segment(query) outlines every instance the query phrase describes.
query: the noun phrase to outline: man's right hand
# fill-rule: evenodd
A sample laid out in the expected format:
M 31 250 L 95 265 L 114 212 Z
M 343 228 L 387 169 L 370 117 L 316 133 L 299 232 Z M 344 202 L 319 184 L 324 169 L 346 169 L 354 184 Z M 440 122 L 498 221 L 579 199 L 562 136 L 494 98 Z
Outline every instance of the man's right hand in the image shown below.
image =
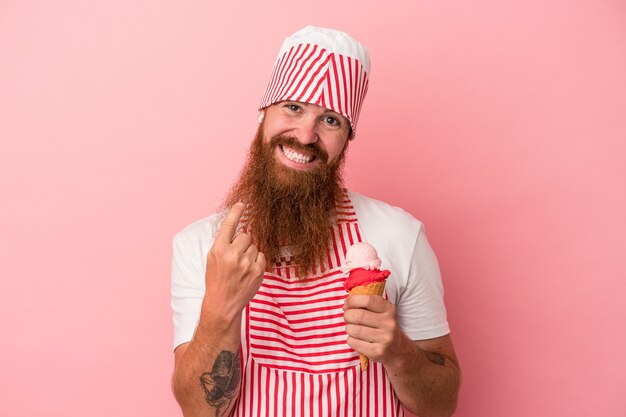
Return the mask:
M 218 233 L 212 247 L 208 253 L 205 277 L 206 290 L 204 301 L 209 309 L 213 308 L 232 318 L 239 314 L 256 293 L 261 285 L 266 265 L 265 255 L 253 244 L 249 235 L 244 233 L 235 236 L 239 222 L 244 210 L 244 203 L 237 203 L 231 208 Z

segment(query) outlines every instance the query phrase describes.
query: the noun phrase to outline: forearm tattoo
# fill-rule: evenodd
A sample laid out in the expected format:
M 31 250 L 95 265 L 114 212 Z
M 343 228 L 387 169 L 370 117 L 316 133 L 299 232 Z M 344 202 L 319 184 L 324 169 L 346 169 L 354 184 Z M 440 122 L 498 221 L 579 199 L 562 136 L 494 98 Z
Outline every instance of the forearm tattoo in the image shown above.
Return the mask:
M 223 351 L 218 354 L 216 358 L 211 372 L 203 373 L 199 378 L 201 386 L 204 392 L 206 402 L 216 409 L 216 415 L 220 416 L 220 409 L 229 405 L 238 391 L 239 382 L 241 377 L 240 372 L 241 368 L 239 350 L 237 352 Z
M 445 357 L 442 355 L 433 352 L 425 351 L 425 353 L 428 359 L 432 362 L 436 364 L 441 366 L 445 366 Z

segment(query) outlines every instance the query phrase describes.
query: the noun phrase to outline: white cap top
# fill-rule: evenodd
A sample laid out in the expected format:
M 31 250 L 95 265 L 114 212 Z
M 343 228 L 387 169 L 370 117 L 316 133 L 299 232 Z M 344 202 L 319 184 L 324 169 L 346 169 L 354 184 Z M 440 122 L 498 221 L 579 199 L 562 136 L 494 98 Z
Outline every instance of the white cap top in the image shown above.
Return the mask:
M 292 47 L 301 44 L 315 44 L 331 52 L 358 60 L 368 74 L 370 71 L 370 61 L 367 49 L 355 39 L 346 33 L 338 30 L 331 29 L 312 26 L 307 26 L 285 39 L 279 52 L 277 60 Z

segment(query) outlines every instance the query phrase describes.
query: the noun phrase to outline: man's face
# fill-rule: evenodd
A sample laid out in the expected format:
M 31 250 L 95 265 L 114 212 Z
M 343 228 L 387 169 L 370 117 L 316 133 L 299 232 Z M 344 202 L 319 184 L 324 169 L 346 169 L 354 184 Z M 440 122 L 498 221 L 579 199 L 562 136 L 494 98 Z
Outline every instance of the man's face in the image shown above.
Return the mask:
M 272 105 L 266 108 L 263 125 L 264 141 L 275 145 L 273 152 L 275 160 L 284 166 L 293 170 L 304 171 L 315 169 L 321 164 L 332 164 L 344 151 L 350 130 L 350 123 L 346 118 L 333 111 L 317 105 L 293 101 L 284 101 Z
M 332 231 L 328 226 L 336 212 L 337 202 L 344 197 L 342 170 L 350 125 L 346 118 L 319 106 L 296 102 L 285 101 L 266 107 L 264 120 L 258 129 L 239 179 L 232 189 L 224 204 L 225 209 L 240 201 L 246 202 L 247 218 L 252 219 L 249 231 L 258 247 L 270 261 L 278 261 L 281 256 L 281 247 L 287 244 L 291 246 L 294 254 L 292 262 L 304 271 L 310 271 L 327 253 Z

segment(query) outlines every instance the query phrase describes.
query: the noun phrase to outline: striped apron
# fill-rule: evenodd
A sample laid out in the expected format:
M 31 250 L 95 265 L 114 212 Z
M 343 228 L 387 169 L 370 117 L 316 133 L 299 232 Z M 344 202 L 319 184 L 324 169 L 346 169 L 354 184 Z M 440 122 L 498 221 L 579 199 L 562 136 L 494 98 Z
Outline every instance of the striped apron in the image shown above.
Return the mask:
M 347 295 L 342 284 L 346 277 L 338 267 L 343 264 L 346 250 L 351 244 L 362 241 L 356 214 L 347 195 L 337 205 L 338 221 L 333 228 L 333 237 L 327 257 L 321 261 L 319 270 L 303 281 L 299 280 L 288 256 L 283 258 L 266 273 L 259 291 L 246 307 L 243 318 L 241 351 L 242 373 L 241 393 L 234 413 L 235 416 L 281 416 L 308 417 L 329 416 L 352 417 L 381 416 L 403 416 L 403 411 L 381 364 L 371 361 L 366 372 L 360 370 L 358 353 L 347 345 L 342 306 Z

